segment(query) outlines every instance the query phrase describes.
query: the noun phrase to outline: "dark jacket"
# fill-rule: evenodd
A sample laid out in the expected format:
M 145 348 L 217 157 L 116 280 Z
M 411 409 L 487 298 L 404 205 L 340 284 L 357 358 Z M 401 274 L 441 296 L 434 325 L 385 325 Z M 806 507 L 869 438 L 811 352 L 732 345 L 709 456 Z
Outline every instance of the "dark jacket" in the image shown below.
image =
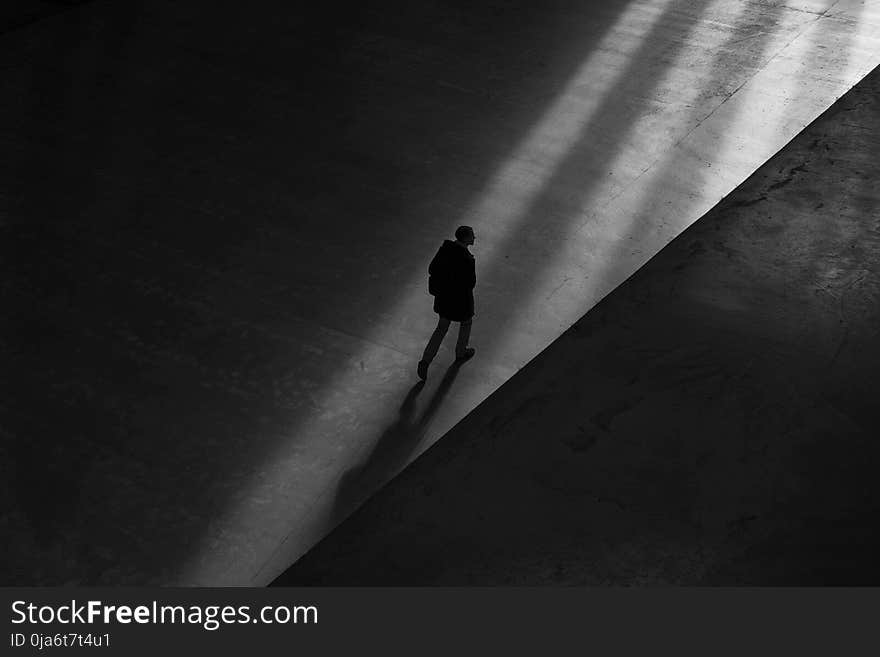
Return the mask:
M 463 246 L 450 240 L 445 240 L 429 265 L 429 290 L 435 297 L 433 309 L 442 317 L 459 322 L 471 319 L 474 314 L 474 299 L 473 292 L 476 282 L 474 256 Z

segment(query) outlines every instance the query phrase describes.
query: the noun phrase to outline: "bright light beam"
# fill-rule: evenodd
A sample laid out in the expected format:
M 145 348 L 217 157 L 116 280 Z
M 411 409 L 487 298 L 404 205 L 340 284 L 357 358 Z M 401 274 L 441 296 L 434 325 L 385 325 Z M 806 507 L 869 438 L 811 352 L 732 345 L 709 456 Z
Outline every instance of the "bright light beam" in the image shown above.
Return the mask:
M 290 430 L 297 440 L 280 444 L 266 460 L 264 469 L 239 494 L 222 519 L 217 519 L 175 578 L 182 583 L 240 584 L 263 583 L 278 568 L 265 562 L 289 564 L 338 522 L 330 513 L 333 494 L 345 469 L 373 446 L 363 443 L 363 435 L 379 435 L 389 409 L 373 404 L 360 404 L 355 411 L 357 417 L 344 417 L 344 411 L 316 413 L 303 424 Z M 491 180 L 477 202 L 464 213 L 459 223 L 471 223 L 482 237 L 479 248 L 480 264 L 486 266 L 495 254 L 494 245 L 507 238 L 507 227 L 516 224 L 564 157 L 606 93 L 620 82 L 614 73 L 625 69 L 629 58 L 673 0 L 630 3 L 527 136 Z M 410 371 L 414 354 L 395 354 L 382 344 L 400 318 L 424 315 L 424 285 L 417 284 L 387 314 L 391 318 L 366 337 L 362 353 L 326 385 L 314 406 L 327 409 L 347 407 L 339 392 L 377 386 L 361 373 L 372 365 L 399 359 L 401 373 Z M 413 457 L 437 439 L 515 370 L 507 369 L 469 399 L 466 407 L 455 408 L 454 401 L 437 417 Z M 229 545 L 238 535 L 263 536 L 262 544 L 281 546 L 273 556 L 254 549 L 244 552 Z M 252 501 L 272 499 L 286 511 L 271 520 L 263 513 L 255 513 Z M 412 382 L 404 377 L 382 396 L 397 400 Z M 327 445 L 328 436 L 336 436 L 335 444 Z

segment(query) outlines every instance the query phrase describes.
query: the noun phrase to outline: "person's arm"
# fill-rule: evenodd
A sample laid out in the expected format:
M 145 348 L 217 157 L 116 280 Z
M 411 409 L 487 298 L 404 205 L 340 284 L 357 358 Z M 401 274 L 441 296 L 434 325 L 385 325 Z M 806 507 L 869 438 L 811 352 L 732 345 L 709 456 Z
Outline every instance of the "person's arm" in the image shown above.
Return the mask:
M 447 277 L 447 267 L 444 261 L 441 248 L 435 255 L 429 265 L 428 274 L 429 272 L 429 291 L 435 295 L 442 293 L 447 289 L 448 284 Z

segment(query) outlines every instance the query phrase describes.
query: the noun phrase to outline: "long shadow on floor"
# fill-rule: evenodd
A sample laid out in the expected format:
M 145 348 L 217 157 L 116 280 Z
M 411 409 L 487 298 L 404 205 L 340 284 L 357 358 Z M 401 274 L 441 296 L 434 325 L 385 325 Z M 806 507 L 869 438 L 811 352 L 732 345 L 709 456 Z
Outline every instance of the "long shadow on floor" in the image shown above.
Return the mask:
M 417 448 L 431 421 L 452 387 L 462 364 L 455 361 L 448 369 L 420 417 L 417 412 L 418 398 L 425 386 L 425 381 L 419 381 L 410 389 L 401 406 L 396 421 L 383 432 L 372 449 L 363 460 L 349 469 L 341 476 L 332 514 L 336 522 L 340 521 L 406 465 Z

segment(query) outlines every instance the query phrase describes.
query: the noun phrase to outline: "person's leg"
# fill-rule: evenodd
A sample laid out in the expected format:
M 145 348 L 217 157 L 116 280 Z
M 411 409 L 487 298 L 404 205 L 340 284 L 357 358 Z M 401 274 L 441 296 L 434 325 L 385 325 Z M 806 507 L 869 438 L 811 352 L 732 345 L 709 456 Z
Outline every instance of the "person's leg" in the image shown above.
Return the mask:
M 460 323 L 458 337 L 455 350 L 456 358 L 460 360 L 468 358 L 473 355 L 474 350 L 468 348 L 469 339 L 471 331 L 472 320 L 468 320 Z
M 450 326 L 450 320 L 439 316 L 438 323 L 427 344 L 422 357 L 421 362 L 428 364 L 433 360 Z

